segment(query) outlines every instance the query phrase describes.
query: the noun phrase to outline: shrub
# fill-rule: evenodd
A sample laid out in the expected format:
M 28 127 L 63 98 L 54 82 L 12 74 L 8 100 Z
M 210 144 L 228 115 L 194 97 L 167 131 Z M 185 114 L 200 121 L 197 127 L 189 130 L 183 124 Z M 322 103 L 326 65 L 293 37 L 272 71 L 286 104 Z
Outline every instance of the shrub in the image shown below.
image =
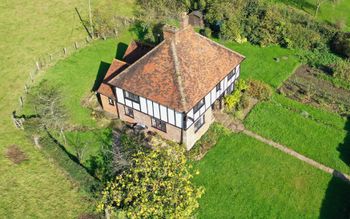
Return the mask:
M 157 148 L 153 150 L 136 152 L 133 156 L 130 168 L 124 171 L 108 184 L 102 193 L 102 197 L 97 207 L 98 212 L 106 211 L 113 213 L 122 212 L 129 218 L 190 218 L 194 212 L 199 206 L 198 201 L 203 192 L 203 188 L 196 188 L 191 181 L 192 175 L 188 166 L 184 148 L 178 145 L 164 148 Z
M 189 159 L 194 160 L 198 160 L 202 159 L 207 152 L 215 145 L 221 136 L 225 135 L 230 133 L 230 131 L 226 129 L 220 124 L 215 122 L 211 125 L 209 129 L 196 143 L 193 147 L 188 153 L 188 155 Z
M 236 85 L 236 87 L 232 94 L 225 96 L 224 100 L 225 102 L 226 107 L 228 111 L 232 111 L 237 105 L 240 101 L 242 96 L 242 92 L 244 92 L 248 87 L 247 83 L 243 80 L 239 80 Z
M 260 81 L 256 80 L 249 80 L 248 85 L 249 83 L 249 88 L 247 91 L 247 92 L 249 96 L 257 99 L 260 101 L 264 101 L 269 100 L 272 94 L 272 90 L 271 87 L 264 83 Z
M 350 33 L 337 33 L 334 37 L 332 41 L 331 47 L 334 52 L 340 55 L 345 57 L 350 58 Z
M 336 62 L 333 68 L 333 75 L 334 77 L 342 79 L 347 81 L 350 82 L 350 61 L 346 60 L 341 60 L 337 62 Z

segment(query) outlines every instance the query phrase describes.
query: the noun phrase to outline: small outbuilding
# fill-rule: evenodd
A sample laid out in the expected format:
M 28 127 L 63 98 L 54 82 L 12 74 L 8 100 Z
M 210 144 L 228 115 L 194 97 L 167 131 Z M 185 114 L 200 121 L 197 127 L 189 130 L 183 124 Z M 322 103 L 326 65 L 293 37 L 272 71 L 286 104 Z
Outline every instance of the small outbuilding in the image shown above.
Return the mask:
M 194 27 L 202 27 L 200 28 L 204 27 L 204 17 L 202 12 L 197 10 L 196 11 L 192 11 L 188 16 L 189 16 L 189 24 L 193 26 Z

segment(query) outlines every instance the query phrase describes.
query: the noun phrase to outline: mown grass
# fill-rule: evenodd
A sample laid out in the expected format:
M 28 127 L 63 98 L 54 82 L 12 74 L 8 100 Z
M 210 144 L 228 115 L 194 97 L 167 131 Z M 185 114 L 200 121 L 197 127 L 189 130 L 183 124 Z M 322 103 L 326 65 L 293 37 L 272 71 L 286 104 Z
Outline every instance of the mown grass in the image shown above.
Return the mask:
M 232 134 L 228 136 L 223 136 L 215 147 L 211 149 L 204 159 L 194 165 L 201 173 L 194 178 L 195 185 L 205 186 L 205 194 L 200 200 L 200 206 L 198 214 L 199 218 L 340 218 L 347 217 L 343 210 L 349 208 L 349 201 L 347 197 L 350 193 L 349 185 L 298 160 L 256 140 L 242 134 Z
M 342 144 L 349 145 L 349 142 L 344 142 L 349 130 L 345 130 L 346 126 L 346 120 L 332 113 L 317 109 L 311 106 L 307 106 L 279 95 L 274 95 L 271 101 L 261 103 L 256 106 L 245 121 L 245 124 L 247 128 L 263 136 L 285 145 L 308 157 L 345 173 L 350 173 L 348 161 L 344 160 L 344 156 L 348 156 L 348 149 L 344 152 Z
M 273 46 L 262 48 L 261 47 L 252 45 L 248 43 L 241 44 L 230 42 L 219 42 L 231 49 L 240 53 L 246 57 L 244 61 L 241 66 L 241 77 L 244 79 L 253 78 L 264 82 L 275 88 L 279 87 L 282 83 L 285 80 L 291 75 L 296 67 L 300 65 L 299 60 L 296 56 L 297 52 L 292 50 L 282 48 L 278 46 Z M 279 58 L 279 61 L 274 60 Z
M 1 85 L 0 90 L 0 153 L 3 154 L 7 146 L 14 144 L 18 145 L 21 150 L 25 152 L 29 160 L 16 166 L 3 156 L 0 156 L 0 218 L 75 218 L 83 212 L 90 211 L 94 205 L 82 195 L 77 187 L 55 163 L 50 161 L 42 152 L 34 148 L 33 143 L 27 139 L 24 133 L 20 130 L 15 129 L 10 116 L 13 110 L 18 109 L 18 97 L 23 94 L 23 88 L 36 59 L 41 55 L 60 50 L 65 46 L 71 44 L 87 35 L 76 14 L 74 7 L 78 8 L 84 18 L 87 18 L 87 0 L 64 0 L 42 1 L 36 0 L 23 2 L 24 1 L 0 1 L 0 36 L 1 40 L 0 47 L 2 54 L 0 61 L 1 73 L 0 81 Z M 126 11 L 124 7 L 132 8 L 133 4 L 125 4 L 126 1 L 120 1 L 119 11 Z
M 345 32 L 350 30 L 350 13 L 349 15 L 350 7 L 350 2 L 347 0 L 340 0 L 338 1 L 324 1 L 321 5 L 319 13 L 317 17 L 317 19 L 335 24 L 338 23 L 342 23 L 345 25 L 344 28 Z M 316 9 L 316 0 L 270 0 L 274 2 L 279 2 L 298 8 L 307 12 L 312 15 L 315 15 Z
M 103 65 L 110 64 L 114 57 L 116 57 L 118 50 L 123 50 L 127 44 L 129 44 L 132 38 L 131 34 L 125 30 L 117 39 L 109 39 L 104 41 L 100 40 L 89 46 L 75 53 L 71 56 L 64 60 L 59 61 L 56 65 L 49 69 L 41 76 L 39 80 L 45 80 L 52 85 L 59 88 L 61 92 L 64 104 L 69 114 L 70 121 L 72 124 L 76 124 L 93 127 L 99 126 L 91 116 L 91 110 L 81 105 L 83 101 L 93 94 L 92 89 L 98 76 L 100 68 L 104 69 Z

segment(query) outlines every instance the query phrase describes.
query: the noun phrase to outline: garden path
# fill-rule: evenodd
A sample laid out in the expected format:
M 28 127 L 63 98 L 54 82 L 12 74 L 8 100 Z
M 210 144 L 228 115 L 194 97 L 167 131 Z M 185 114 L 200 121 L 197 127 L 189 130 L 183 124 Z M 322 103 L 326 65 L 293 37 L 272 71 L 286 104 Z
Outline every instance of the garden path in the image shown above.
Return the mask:
M 346 174 L 340 172 L 330 167 L 324 165 L 301 154 L 281 144 L 275 142 L 269 139 L 267 139 L 249 130 L 245 129 L 244 125 L 227 114 L 220 112 L 215 111 L 214 114 L 215 119 L 220 123 L 229 129 L 236 133 L 242 132 L 243 133 L 247 135 L 273 147 L 304 162 L 312 166 L 332 175 L 349 183 L 350 183 L 350 176 Z

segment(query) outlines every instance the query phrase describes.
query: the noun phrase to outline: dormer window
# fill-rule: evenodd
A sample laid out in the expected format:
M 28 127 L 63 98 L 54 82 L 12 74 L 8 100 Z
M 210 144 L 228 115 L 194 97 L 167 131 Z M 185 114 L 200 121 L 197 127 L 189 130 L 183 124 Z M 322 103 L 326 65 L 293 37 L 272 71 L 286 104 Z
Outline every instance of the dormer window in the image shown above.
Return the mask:
M 205 103 L 205 99 L 204 98 L 200 100 L 193 108 L 193 113 L 196 113 Z
M 124 95 L 125 99 L 128 99 L 137 103 L 141 102 L 140 101 L 139 96 L 136 95 L 130 92 L 126 91 L 124 91 Z

